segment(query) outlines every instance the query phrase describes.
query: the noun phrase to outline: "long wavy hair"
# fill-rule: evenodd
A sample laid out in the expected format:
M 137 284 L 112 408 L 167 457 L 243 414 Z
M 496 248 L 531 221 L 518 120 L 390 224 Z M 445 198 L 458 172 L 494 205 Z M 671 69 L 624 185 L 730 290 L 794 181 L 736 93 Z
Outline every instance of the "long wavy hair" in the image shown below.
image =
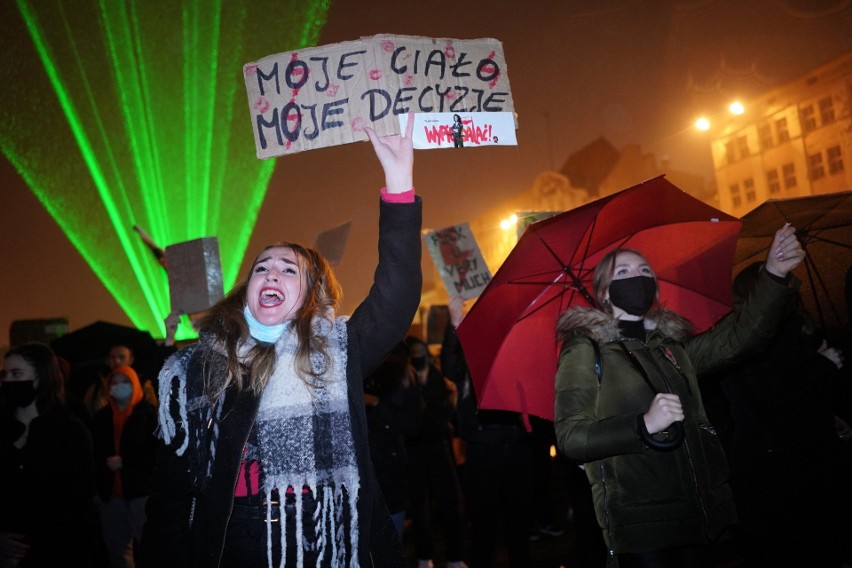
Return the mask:
M 616 259 L 618 255 L 623 252 L 636 254 L 647 262 L 647 260 L 641 252 L 631 248 L 616 248 L 604 255 L 595 268 L 593 278 L 593 285 L 594 297 L 597 302 L 597 307 L 610 315 L 614 314 L 611 303 L 605 297 L 613 280 Z M 659 301 L 659 285 L 655 296 L 654 305 L 658 305 Z M 651 267 L 652 273 L 656 281 L 656 275 Z
M 244 314 L 247 298 L 248 283 L 257 260 L 268 249 L 280 247 L 289 248 L 297 255 L 304 280 L 304 301 L 292 321 L 297 337 L 297 348 L 295 356 L 297 374 L 309 385 L 316 386 L 319 381 L 319 374 L 311 364 L 311 353 L 318 353 L 327 367 L 330 362 L 326 337 L 315 333 L 312 323 L 315 317 L 333 318 L 342 296 L 340 286 L 329 263 L 318 251 L 294 243 L 282 242 L 265 246 L 255 258 L 246 277 L 199 320 L 200 333 L 209 335 L 218 347 L 226 357 L 226 373 L 214 372 L 215 366 L 209 364 L 209 357 L 204 366 L 205 392 L 214 399 L 232 384 L 238 389 L 249 389 L 261 393 L 275 368 L 276 352 L 274 344 L 258 342 L 241 358 L 238 354 L 239 346 L 248 340 L 250 333 Z
M 58 408 L 63 406 L 65 399 L 63 378 L 58 360 L 52 349 L 46 343 L 32 342 L 18 345 L 11 348 L 4 354 L 4 359 L 14 355 L 19 356 L 31 365 L 38 380 L 38 386 L 36 386 L 36 407 L 40 415 L 48 414 Z

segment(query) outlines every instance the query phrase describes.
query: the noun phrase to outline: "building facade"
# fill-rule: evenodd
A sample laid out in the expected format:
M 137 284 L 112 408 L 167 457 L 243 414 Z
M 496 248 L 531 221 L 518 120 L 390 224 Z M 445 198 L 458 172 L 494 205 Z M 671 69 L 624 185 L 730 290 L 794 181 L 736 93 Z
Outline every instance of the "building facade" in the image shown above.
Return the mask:
M 798 197 L 838 192 L 852 189 L 852 111 L 849 106 L 852 95 L 852 51 L 746 103 L 744 114 L 730 117 L 713 138 L 711 145 L 720 209 L 739 218 L 767 199 Z

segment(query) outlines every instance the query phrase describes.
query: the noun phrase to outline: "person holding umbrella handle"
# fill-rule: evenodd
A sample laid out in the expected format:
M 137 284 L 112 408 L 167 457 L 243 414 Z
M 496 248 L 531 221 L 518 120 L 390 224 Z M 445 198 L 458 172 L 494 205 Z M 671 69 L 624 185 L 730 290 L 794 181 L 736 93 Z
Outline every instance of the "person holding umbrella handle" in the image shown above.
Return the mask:
M 712 566 L 712 551 L 707 549 L 737 520 L 729 485 L 727 462 L 718 436 L 707 418 L 700 394 L 697 376 L 733 363 L 768 342 L 792 306 L 798 281 L 790 273 L 806 256 L 790 223 L 778 229 L 756 287 L 743 306 L 700 335 L 690 335 L 690 322 L 662 305 L 654 269 L 639 250 L 613 249 L 596 265 L 593 282 L 595 307 L 571 307 L 561 315 L 556 328 L 562 345 L 556 379 L 555 426 L 560 452 L 583 465 L 593 493 L 596 515 L 613 564 L 623 567 L 669 566 L 674 567 Z M 715 267 L 695 266 L 700 275 Z

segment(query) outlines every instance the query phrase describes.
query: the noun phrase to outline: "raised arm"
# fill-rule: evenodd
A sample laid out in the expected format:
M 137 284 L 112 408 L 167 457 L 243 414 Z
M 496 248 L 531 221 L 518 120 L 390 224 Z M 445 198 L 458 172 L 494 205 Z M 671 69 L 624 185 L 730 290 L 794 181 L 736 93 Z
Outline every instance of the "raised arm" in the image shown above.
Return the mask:
M 404 134 L 379 137 L 370 126 L 365 129 L 384 171 L 387 193 L 396 194 L 407 192 L 413 188 L 413 149 L 412 138 L 414 119 L 414 113 L 409 111 L 406 129 Z
M 805 253 L 798 239 L 795 234 L 795 229 L 789 222 L 777 231 L 770 249 L 764 267 L 769 273 L 781 278 L 786 278 L 789 272 L 801 263 L 805 256 Z
M 385 174 L 386 187 L 380 207 L 379 226 L 379 262 L 374 275 L 373 285 L 367 297 L 356 309 L 349 321 L 351 346 L 357 350 L 363 373 L 368 374 L 384 359 L 391 348 L 403 338 L 413 319 L 419 304 L 422 281 L 420 229 L 421 225 L 421 200 L 414 196 L 412 180 L 413 170 L 413 150 L 411 138 L 413 130 L 413 114 L 409 114 L 407 126 L 403 134 L 379 138 L 370 128 L 366 129 Z
M 745 355 L 761 348 L 774 336 L 793 305 L 794 289 L 798 284 L 797 280 L 789 278 L 791 271 L 803 261 L 805 254 L 792 226 L 788 222 L 776 232 L 762 271 L 753 290 L 741 307 L 722 319 L 711 329 L 688 340 L 686 346 L 692 365 L 699 376 L 737 362 Z
M 458 385 L 462 385 L 466 377 L 467 367 L 461 344 L 456 333 L 456 329 L 463 319 L 463 312 L 464 298 L 457 296 L 452 296 L 448 304 L 449 322 L 444 338 L 440 355 L 442 373 Z

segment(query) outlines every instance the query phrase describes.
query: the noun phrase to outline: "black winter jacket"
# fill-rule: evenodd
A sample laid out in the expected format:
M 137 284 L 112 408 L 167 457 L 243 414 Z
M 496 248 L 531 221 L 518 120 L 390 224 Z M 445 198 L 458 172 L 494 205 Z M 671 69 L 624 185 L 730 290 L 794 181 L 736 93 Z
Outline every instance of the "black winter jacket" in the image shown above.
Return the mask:
M 419 303 L 422 280 L 420 235 L 421 203 L 419 196 L 413 204 L 381 203 L 379 229 L 379 262 L 369 295 L 358 307 L 347 322 L 347 369 L 348 395 L 355 450 L 361 484 L 358 502 L 360 567 L 404 567 L 404 558 L 400 541 L 391 521 L 371 464 L 367 434 L 363 381 L 385 358 L 392 348 L 405 336 Z M 164 445 L 158 454 L 154 485 L 147 504 L 147 520 L 143 541 L 143 550 L 147 565 L 159 567 L 219 567 L 226 530 L 233 505 L 234 493 L 243 449 L 253 426 L 260 400 L 252 391 L 238 394 L 231 388 L 225 397 L 212 472 L 206 487 L 202 489 L 193 483 L 193 443 L 182 456 L 177 456 L 174 447 Z M 174 357 L 186 358 L 188 401 L 197 398 L 203 390 L 201 370 L 202 352 L 197 344 L 178 352 Z M 196 425 L 191 422 L 202 414 L 189 409 L 189 432 L 196 432 Z M 160 405 L 174 403 L 168 400 L 161 400 Z
M 156 434 L 157 423 L 156 409 L 149 403 L 142 399 L 136 406 L 126 421 L 122 430 L 120 453 L 122 460 L 122 467 L 120 471 L 123 497 L 129 499 L 147 496 L 151 488 L 155 457 L 158 445 Z M 107 405 L 96 413 L 92 420 L 91 425 L 95 461 L 94 465 L 98 495 L 102 501 L 108 502 L 112 496 L 115 473 L 106 466 L 106 457 L 116 455 L 113 442 L 114 426 L 111 406 Z

